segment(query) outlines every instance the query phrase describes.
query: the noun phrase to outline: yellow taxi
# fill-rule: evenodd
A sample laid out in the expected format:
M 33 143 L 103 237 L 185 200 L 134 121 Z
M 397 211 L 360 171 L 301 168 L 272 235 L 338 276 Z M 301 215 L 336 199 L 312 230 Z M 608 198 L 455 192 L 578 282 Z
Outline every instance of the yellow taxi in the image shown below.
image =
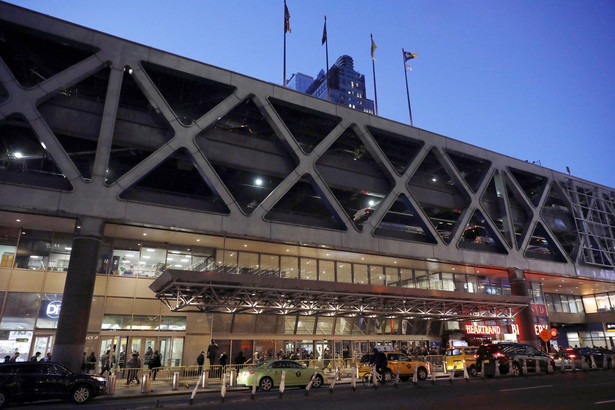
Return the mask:
M 408 381 L 413 376 L 415 371 L 417 372 L 417 380 L 425 380 L 428 376 L 428 364 L 424 361 L 414 360 L 404 353 L 396 351 L 383 351 L 387 359 L 387 369 L 385 379 L 390 380 L 395 378 L 399 368 L 399 376 L 401 380 Z M 370 362 L 372 354 L 366 354 L 362 356 L 359 366 L 359 377 L 362 377 L 371 371 Z
M 453 347 L 446 350 L 446 366 L 447 372 L 452 372 L 455 367 L 455 374 L 463 373 L 463 362 L 465 361 L 466 366 L 469 376 L 476 377 L 478 373 L 478 369 L 476 364 L 477 354 L 477 347 L 469 346 L 461 346 L 457 347 Z

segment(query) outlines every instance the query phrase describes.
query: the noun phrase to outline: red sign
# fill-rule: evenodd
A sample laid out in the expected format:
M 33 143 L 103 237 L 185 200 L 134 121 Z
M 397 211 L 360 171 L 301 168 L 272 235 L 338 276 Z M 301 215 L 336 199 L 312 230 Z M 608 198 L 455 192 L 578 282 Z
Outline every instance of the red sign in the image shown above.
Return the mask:
M 556 338 L 558 335 L 557 329 L 553 328 L 552 328 L 550 332 L 552 337 L 552 338 Z

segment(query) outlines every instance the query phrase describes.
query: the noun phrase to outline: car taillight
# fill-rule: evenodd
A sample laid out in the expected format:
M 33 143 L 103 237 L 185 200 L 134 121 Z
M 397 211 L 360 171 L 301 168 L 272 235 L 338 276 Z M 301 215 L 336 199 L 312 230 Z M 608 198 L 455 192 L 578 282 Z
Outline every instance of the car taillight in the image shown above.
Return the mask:
M 570 353 L 569 358 L 572 359 L 576 358 L 576 355 L 572 354 L 571 355 Z
M 478 353 L 477 355 L 476 353 L 474 356 L 475 359 L 478 359 L 479 357 Z
M 495 352 L 497 353 L 493 353 L 492 355 L 494 358 L 498 358 L 505 357 L 504 354 L 503 354 L 499 352 Z

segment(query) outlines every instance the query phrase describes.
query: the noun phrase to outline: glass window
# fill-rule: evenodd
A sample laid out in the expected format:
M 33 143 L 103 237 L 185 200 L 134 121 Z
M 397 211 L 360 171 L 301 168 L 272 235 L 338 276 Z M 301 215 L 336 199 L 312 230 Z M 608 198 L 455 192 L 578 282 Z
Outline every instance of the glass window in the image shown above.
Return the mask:
M 215 262 L 214 264 L 216 250 L 212 248 L 206 247 L 200 247 L 196 246 L 191 248 L 187 248 L 187 252 L 192 252 L 192 263 L 189 270 L 198 271 L 210 271 L 215 269 Z
M 570 313 L 567 297 L 566 295 L 556 295 L 553 297 L 561 299 L 561 304 L 563 314 L 564 313 Z
M 102 274 L 107 274 L 111 273 L 111 264 L 113 253 L 112 238 L 104 237 L 101 244 L 98 254 L 98 260 L 97 273 Z
M 388 286 L 392 286 L 396 287 L 399 286 L 399 271 L 397 268 L 391 267 L 386 267 L 385 269 L 386 281 L 386 285 Z
M 41 297 L 39 293 L 27 293 L 7 292 L 6 299 L 2 319 L 0 323 L 0 329 L 15 330 L 33 330 L 40 303 Z
M 140 244 L 137 240 L 114 239 L 113 244 L 114 249 L 111 264 L 111 270 L 114 275 L 122 275 L 131 276 L 136 274 L 136 269 L 138 266 L 140 250 Z
M 72 235 L 70 234 L 54 233 L 52 242 L 50 255 L 49 257 L 48 270 L 59 271 L 67 271 L 72 247 Z
M 455 289 L 455 284 L 453 278 L 453 274 L 451 273 L 446 273 L 442 272 L 441 275 L 442 290 L 449 291 L 454 291 Z
M 319 280 L 324 281 L 335 281 L 335 262 L 329 261 L 319 260 Z
M 468 286 L 466 282 L 466 275 L 464 274 L 454 274 L 454 283 L 455 287 L 454 290 L 460 292 L 468 292 L 467 288 Z
M 596 304 L 598 312 L 602 312 L 609 311 L 611 306 L 607 294 L 598 294 L 600 295 L 595 295 Z
M 259 261 L 259 254 L 250 252 L 239 252 L 238 262 L 239 270 L 240 274 L 253 274 L 257 272 L 260 268 Z
M 218 261 L 219 269 L 226 273 L 230 273 L 234 274 L 238 273 L 237 269 L 238 265 L 238 252 L 225 250 L 222 253 L 222 261 Z
M 166 265 L 169 269 L 182 270 L 192 270 L 193 264 L 192 257 L 191 253 L 185 250 L 182 251 L 177 249 L 172 250 L 170 248 L 166 255 Z M 152 249 L 151 247 L 147 249 Z M 142 254 L 144 253 L 142 250 Z
M 297 334 L 313 334 L 314 332 L 315 317 L 311 316 L 301 316 L 300 314 L 297 324 Z
M 575 296 L 575 300 L 577 307 L 577 311 L 580 313 L 585 313 L 585 311 L 583 301 L 581 297 L 579 296 Z
M 352 322 L 355 318 L 348 318 L 341 317 L 337 318 L 337 324 L 335 328 L 335 334 L 338 335 L 350 335 L 351 333 L 352 326 Z
M 145 242 L 141 248 L 140 257 L 137 273 L 139 276 L 156 277 L 162 273 L 167 263 L 167 253 L 166 248 L 159 245 L 157 247 L 152 244 L 145 244 Z M 191 263 L 191 256 L 188 254 L 177 258 L 170 267 L 177 269 L 185 269 L 190 267 Z
M 597 313 L 597 307 L 595 299 L 593 295 L 588 295 L 590 296 L 583 296 L 583 302 L 585 310 L 585 313 L 589 314 L 592 313 Z
M 429 274 L 429 288 L 432 289 L 438 290 L 442 290 L 442 283 L 440 277 L 440 273 L 438 272 L 433 272 Z
M 295 334 L 295 327 L 297 319 L 297 316 L 284 315 L 284 333 L 287 334 Z
M 104 315 L 101 330 L 130 330 L 131 320 L 131 315 Z
M 317 280 L 317 263 L 316 259 L 306 258 L 300 258 L 300 278 L 307 280 Z
M 549 294 L 545 294 L 545 299 L 548 312 L 556 312 L 555 307 L 553 300 L 553 295 Z
M 574 296 L 569 296 L 567 297 L 570 310 L 571 313 L 579 313 L 577 309 L 576 301 Z
M 298 278 L 298 258 L 289 256 L 281 256 L 281 262 L 280 266 L 281 270 L 281 278 Z
M 19 268 L 30 269 L 45 269 L 48 263 L 51 246 L 52 232 L 40 231 L 28 229 L 23 229 L 20 235 L 15 267 Z
M 17 248 L 17 244 L 20 231 L 20 228 L 0 227 L 0 267 L 12 267 L 14 263 Z
M 615 310 L 615 293 L 611 292 L 610 291 L 609 296 L 611 306 L 611 310 Z
M 414 279 L 413 270 L 411 269 L 406 268 L 402 268 L 399 270 L 400 276 L 400 282 L 402 287 L 410 288 L 414 288 L 416 287 Z
M 368 275 L 368 269 L 367 265 L 359 264 L 353 264 L 353 269 L 354 283 L 357 284 L 369 284 Z
M 467 276 L 466 274 L 467 286 L 467 292 L 470 293 L 478 293 L 477 286 L 477 276 L 473 274 L 468 274 Z
M 261 264 L 260 268 L 262 273 L 271 276 L 279 277 L 280 271 L 280 257 L 276 255 L 260 254 L 260 264 Z
M 347 283 L 352 283 L 352 264 L 350 263 L 339 262 L 338 264 L 337 262 L 337 280 L 338 282 Z
M 320 316 L 322 317 L 318 317 L 316 332 L 316 334 L 319 334 L 332 335 L 333 333 L 334 326 L 335 322 L 335 318 L 333 317 L 324 317 Z
M 370 283 L 373 285 L 386 285 L 386 279 L 384 273 L 383 267 L 381 266 L 370 266 Z
M 417 286 L 415 287 L 419 288 L 424 289 L 429 289 L 429 277 L 427 272 L 423 270 L 415 270 L 414 273 Z

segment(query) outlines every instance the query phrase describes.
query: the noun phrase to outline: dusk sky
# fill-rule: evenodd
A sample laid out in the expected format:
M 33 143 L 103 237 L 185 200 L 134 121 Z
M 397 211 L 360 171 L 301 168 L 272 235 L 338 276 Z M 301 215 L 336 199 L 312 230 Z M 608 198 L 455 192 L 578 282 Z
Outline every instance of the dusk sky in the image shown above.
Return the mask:
M 323 0 L 287 0 L 292 32 L 287 34 L 287 78 L 296 71 L 314 76 L 325 67 L 325 47 L 321 45 L 324 18 L 326 14 L 330 65 L 343 53 L 353 57 L 356 70 L 366 75 L 367 98 L 374 98 L 374 85 L 370 55 L 370 32 L 377 46 L 375 63 L 379 116 L 409 124 L 401 47 L 419 54 L 408 74 L 414 126 L 452 138 L 565 173 L 567 165 L 574 176 L 615 188 L 615 0 L 415 0 L 411 1 Z M 119 1 L 55 0 L 11 0 L 17 5 L 113 35 L 269 82 L 281 84 L 283 80 L 283 0 L 186 0 L 178 1 L 144 0 Z

